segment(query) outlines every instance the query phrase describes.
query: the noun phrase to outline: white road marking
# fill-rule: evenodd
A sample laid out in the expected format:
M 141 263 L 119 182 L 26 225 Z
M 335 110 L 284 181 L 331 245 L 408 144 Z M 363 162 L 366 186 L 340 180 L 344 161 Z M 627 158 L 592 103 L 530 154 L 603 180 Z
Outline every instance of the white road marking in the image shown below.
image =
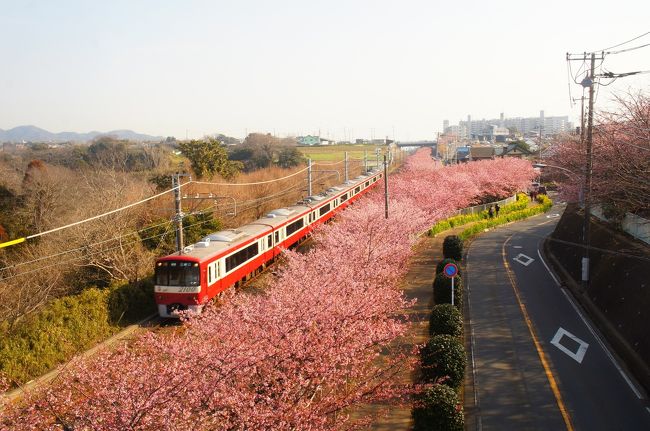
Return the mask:
M 523 265 L 523 266 L 527 266 L 535 260 L 535 259 L 532 258 L 524 254 L 520 253 L 517 257 L 513 258 L 513 260 Z
M 597 334 L 574 301 L 565 289 L 560 289 L 566 298 L 598 343 L 607 356 L 626 382 L 638 399 L 643 399 L 642 394 L 626 373 L 620 366 L 603 342 L 598 334 Z
M 650 412 L 650 407 L 645 407 L 648 412 L 649 414 Z
M 554 214 L 546 215 L 546 218 L 555 218 L 560 217 L 560 215 L 556 213 L 552 213 Z
M 514 245 L 513 248 L 517 249 L 521 249 L 524 247 L 522 246 Z
M 560 327 L 551 341 L 551 344 L 555 345 L 557 348 L 579 363 L 583 361 L 584 357 L 589 346 L 589 344 L 564 329 Z M 578 349 L 575 353 L 566 347 L 560 343 L 561 339 L 566 336 L 579 344 Z
M 537 253 L 541 261 L 556 284 L 558 286 L 562 285 L 561 284 L 558 279 L 554 273 L 547 264 L 541 254 L 539 250 L 539 244 L 538 242 Z

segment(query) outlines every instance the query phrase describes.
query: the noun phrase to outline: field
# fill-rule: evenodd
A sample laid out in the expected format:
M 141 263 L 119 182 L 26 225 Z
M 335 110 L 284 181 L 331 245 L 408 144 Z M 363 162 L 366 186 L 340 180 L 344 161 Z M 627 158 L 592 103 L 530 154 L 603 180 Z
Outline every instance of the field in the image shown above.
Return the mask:
M 376 150 L 379 149 L 383 152 L 385 150 L 385 146 L 366 145 L 330 145 L 326 146 L 298 146 L 298 148 L 307 158 L 311 158 L 313 162 L 322 161 L 328 161 L 335 162 L 344 160 L 344 154 L 347 150 L 349 160 L 356 159 L 361 161 L 364 157 L 364 152 L 367 152 L 369 161 L 375 160 L 376 156 Z

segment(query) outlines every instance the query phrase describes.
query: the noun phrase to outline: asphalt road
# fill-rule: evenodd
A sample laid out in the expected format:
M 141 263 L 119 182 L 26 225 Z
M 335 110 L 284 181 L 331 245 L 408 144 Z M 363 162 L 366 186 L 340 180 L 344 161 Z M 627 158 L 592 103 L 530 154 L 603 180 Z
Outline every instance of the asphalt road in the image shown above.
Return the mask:
M 546 214 L 505 226 L 479 236 L 469 247 L 466 270 L 467 308 L 469 319 L 472 370 L 468 380 L 465 397 L 469 429 L 502 430 L 650 430 L 650 409 L 643 393 L 614 360 L 594 328 L 567 291 L 562 288 L 542 258 L 541 241 L 553 230 L 563 208 L 556 206 Z

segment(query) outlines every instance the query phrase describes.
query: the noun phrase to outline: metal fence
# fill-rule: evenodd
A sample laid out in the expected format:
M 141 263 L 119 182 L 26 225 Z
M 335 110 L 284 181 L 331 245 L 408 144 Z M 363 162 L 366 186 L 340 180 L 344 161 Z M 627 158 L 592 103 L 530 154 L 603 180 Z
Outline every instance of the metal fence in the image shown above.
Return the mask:
M 516 201 L 517 196 L 516 194 L 508 198 L 495 202 L 475 206 L 461 209 L 456 211 L 456 215 L 462 215 L 479 213 L 486 210 L 490 207 L 498 203 L 501 206 L 511 203 Z

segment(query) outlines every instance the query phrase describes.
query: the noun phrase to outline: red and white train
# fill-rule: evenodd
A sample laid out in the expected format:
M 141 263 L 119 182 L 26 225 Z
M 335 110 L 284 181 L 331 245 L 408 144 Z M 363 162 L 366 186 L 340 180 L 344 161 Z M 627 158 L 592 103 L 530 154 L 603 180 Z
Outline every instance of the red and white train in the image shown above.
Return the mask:
M 161 317 L 178 317 L 178 312 L 185 310 L 199 314 L 205 304 L 221 292 L 248 279 L 285 250 L 302 240 L 317 226 L 327 221 L 374 186 L 384 175 L 379 171 L 373 171 L 366 175 L 362 175 L 342 185 L 333 187 L 316 196 L 311 196 L 295 205 L 274 210 L 262 218 L 238 228 L 220 231 L 207 236 L 195 244 L 185 247 L 182 253 L 176 253 L 158 259 L 155 265 L 155 300 Z

